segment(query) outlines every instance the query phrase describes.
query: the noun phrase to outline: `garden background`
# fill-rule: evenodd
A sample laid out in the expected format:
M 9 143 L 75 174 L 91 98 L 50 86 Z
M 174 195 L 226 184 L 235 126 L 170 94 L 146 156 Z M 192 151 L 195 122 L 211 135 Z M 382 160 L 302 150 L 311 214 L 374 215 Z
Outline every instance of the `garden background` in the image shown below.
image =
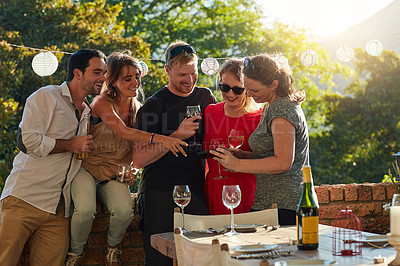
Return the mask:
M 50 84 L 60 84 L 65 80 L 69 54 L 80 48 L 98 48 L 107 55 L 116 50 L 130 49 L 134 56 L 146 62 L 150 68 L 148 73 L 143 79 L 143 87 L 147 98 L 166 83 L 167 77 L 163 69 L 163 52 L 169 43 L 178 40 L 183 40 L 194 46 L 200 58 L 215 57 L 222 64 L 227 58 L 249 56 L 260 53 L 284 52 L 293 70 L 296 88 L 306 91 L 307 100 L 302 106 L 308 121 L 310 136 L 310 158 L 315 184 L 328 184 L 374 182 L 381 182 L 393 162 L 392 154 L 400 150 L 399 136 L 400 132 L 400 57 L 395 50 L 385 50 L 378 56 L 368 55 L 362 46 L 355 47 L 355 55 L 350 64 L 343 64 L 330 55 L 326 48 L 309 36 L 307 29 L 275 22 L 271 27 L 263 25 L 263 13 L 255 0 L 232 0 L 228 1 L 214 0 L 97 0 L 93 1 L 77 0 L 1 0 L 0 7 L 0 191 L 12 167 L 12 161 L 16 153 L 16 134 L 25 101 L 30 94 L 41 87 Z M 51 76 L 41 78 L 32 71 L 31 63 L 33 58 L 40 51 L 26 47 L 52 50 L 59 60 L 58 70 Z M 301 61 L 301 53 L 312 48 L 318 55 L 318 64 L 307 68 Z M 207 76 L 200 72 L 198 85 L 210 87 L 221 101 L 221 97 L 215 89 L 215 76 Z M 390 9 L 399 8 L 399 1 L 394 1 Z

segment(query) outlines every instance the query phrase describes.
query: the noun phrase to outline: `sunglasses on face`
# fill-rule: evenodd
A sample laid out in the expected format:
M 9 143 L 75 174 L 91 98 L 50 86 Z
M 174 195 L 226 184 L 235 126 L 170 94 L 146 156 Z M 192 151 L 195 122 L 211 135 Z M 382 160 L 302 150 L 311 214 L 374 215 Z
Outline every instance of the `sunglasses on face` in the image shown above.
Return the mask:
M 185 50 L 188 54 L 193 53 L 191 54 L 196 54 L 196 53 L 193 47 L 189 45 L 185 45 L 181 46 L 178 46 L 170 50 L 167 57 L 167 62 L 168 62 L 173 58 L 178 55 L 182 53 L 183 50 Z
M 230 85 L 224 84 L 219 83 L 218 86 L 221 91 L 226 93 L 230 90 L 232 89 L 233 92 L 237 95 L 241 95 L 245 89 L 240 87 L 235 86 L 233 87 L 228 86 Z

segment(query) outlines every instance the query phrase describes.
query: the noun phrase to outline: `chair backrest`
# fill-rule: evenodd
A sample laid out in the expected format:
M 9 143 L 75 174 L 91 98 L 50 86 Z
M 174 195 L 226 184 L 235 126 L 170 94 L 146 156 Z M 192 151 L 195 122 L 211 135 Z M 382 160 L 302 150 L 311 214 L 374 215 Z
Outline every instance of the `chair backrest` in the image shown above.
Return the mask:
M 182 234 L 180 228 L 175 228 L 174 232 L 174 236 L 176 251 L 178 266 L 222 266 L 221 262 L 220 247 L 218 239 L 213 239 L 211 244 L 196 243 Z
M 225 225 L 230 225 L 231 215 L 198 215 L 184 214 L 185 229 L 190 231 L 197 230 L 204 230 L 210 228 L 224 228 Z M 278 218 L 278 210 L 275 206 L 275 208 L 239 214 L 235 214 L 234 217 L 235 224 L 264 224 L 268 226 L 275 226 L 279 225 Z M 182 227 L 182 217 L 179 208 L 176 207 L 174 215 L 174 228 Z

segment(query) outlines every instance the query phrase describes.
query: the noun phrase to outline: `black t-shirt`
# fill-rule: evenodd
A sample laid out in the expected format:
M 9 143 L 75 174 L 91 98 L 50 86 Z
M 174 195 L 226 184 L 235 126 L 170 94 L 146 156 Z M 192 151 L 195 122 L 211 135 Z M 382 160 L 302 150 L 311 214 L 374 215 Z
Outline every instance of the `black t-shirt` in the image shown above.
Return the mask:
M 136 128 L 145 131 L 165 135 L 169 135 L 176 131 L 179 126 L 186 116 L 186 107 L 193 105 L 200 105 L 202 114 L 207 105 L 217 102 L 211 91 L 207 88 L 195 87 L 193 91 L 189 96 L 185 97 L 178 96 L 169 91 L 167 87 L 163 87 L 152 96 L 147 99 L 143 106 L 139 109 L 136 120 Z M 185 148 L 188 156 L 186 157 L 181 154 L 176 158 L 170 151 L 157 161 L 145 167 L 143 171 L 141 182 L 139 186 L 139 191 L 142 192 L 153 190 L 172 190 L 174 185 L 183 184 L 189 185 L 193 193 L 203 193 L 205 176 L 202 160 L 195 154 L 199 151 L 191 147 Z M 201 144 L 203 137 L 203 121 L 201 120 L 199 129 L 196 134 L 196 142 Z M 194 142 L 192 137 L 183 141 L 189 143 Z M 200 150 L 202 145 L 197 145 Z

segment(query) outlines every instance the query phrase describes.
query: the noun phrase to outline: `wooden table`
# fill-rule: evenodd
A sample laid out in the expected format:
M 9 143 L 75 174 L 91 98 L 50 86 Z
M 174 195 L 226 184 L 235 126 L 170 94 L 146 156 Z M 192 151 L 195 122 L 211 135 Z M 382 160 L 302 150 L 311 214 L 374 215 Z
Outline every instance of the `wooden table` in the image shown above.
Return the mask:
M 212 239 L 218 238 L 220 244 L 227 243 L 230 248 L 235 246 L 255 244 L 259 243 L 264 244 L 279 244 L 283 250 L 293 250 L 293 256 L 275 259 L 269 262 L 273 262 L 281 260 L 306 259 L 311 259 L 330 260 L 337 261 L 339 265 L 370 265 L 374 264 L 374 258 L 379 256 L 386 257 L 386 263 L 376 264 L 377 265 L 386 265 L 395 258 L 396 252 L 392 246 L 388 246 L 384 248 L 376 248 L 365 244 L 362 249 L 362 255 L 354 256 L 336 256 L 332 255 L 332 226 L 319 225 L 319 248 L 316 250 L 298 250 L 296 245 L 289 245 L 289 238 L 297 239 L 296 226 L 281 227 L 276 230 L 267 230 L 260 228 L 254 233 L 245 233 L 241 235 L 232 237 L 221 235 L 217 235 L 201 237 L 197 237 L 193 238 L 190 234 L 185 235 L 197 242 L 211 244 Z M 156 234 L 151 236 L 151 246 L 156 249 L 161 253 L 176 260 L 176 255 L 174 239 L 174 232 Z M 250 265 L 259 265 L 260 260 L 247 260 L 243 260 Z M 367 232 L 362 232 L 363 235 L 375 235 Z

